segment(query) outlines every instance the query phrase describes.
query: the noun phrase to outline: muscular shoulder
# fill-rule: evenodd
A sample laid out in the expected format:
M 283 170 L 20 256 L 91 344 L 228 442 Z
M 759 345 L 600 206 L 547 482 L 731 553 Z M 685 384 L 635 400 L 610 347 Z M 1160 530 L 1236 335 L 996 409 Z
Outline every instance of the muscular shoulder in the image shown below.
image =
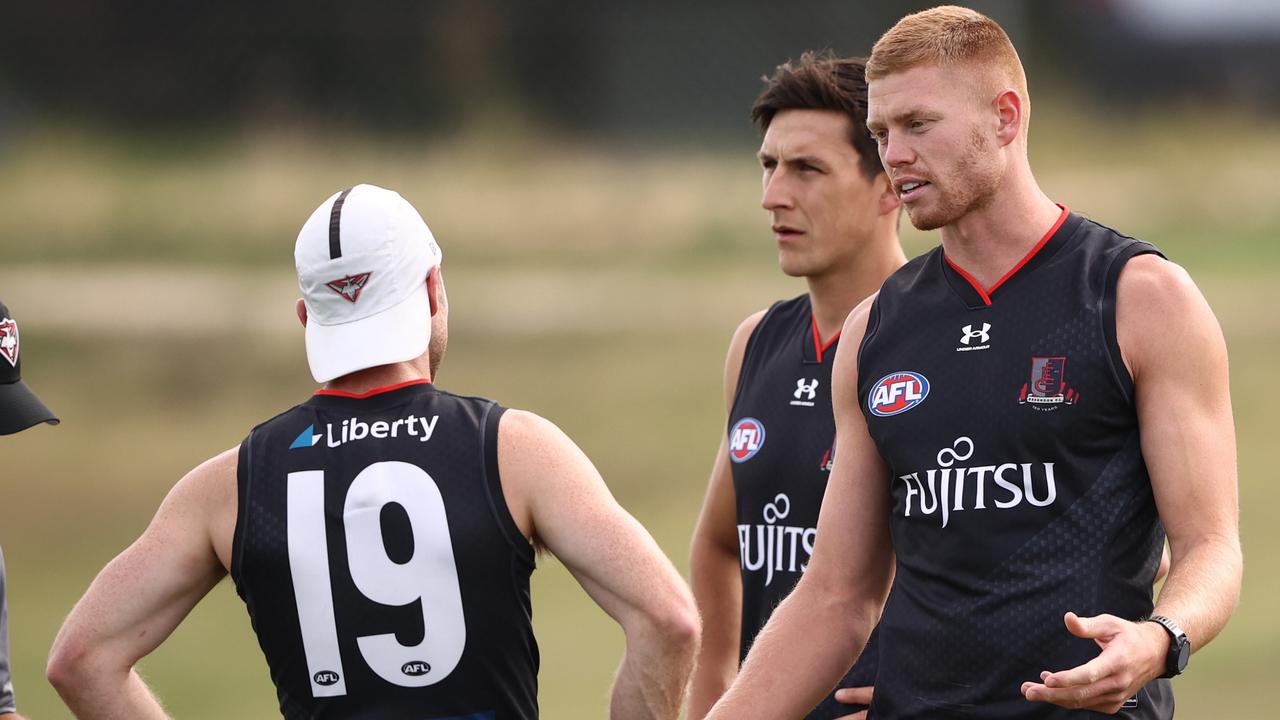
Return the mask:
M 499 452 L 501 465 L 503 450 L 523 455 L 527 452 L 530 456 L 520 461 L 535 461 L 551 452 L 549 442 L 564 433 L 552 422 L 532 412 L 510 408 L 503 415 L 499 423 Z
M 849 348 L 849 352 L 856 354 L 865 336 L 875 302 L 880 292 L 876 292 L 866 298 L 851 310 L 845 321 L 841 333 L 842 341 L 839 348 Z
M 1129 259 L 1119 275 L 1116 293 L 1116 313 L 1117 335 L 1124 360 L 1136 380 L 1144 363 L 1167 353 L 1195 349 L 1201 353 L 1223 344 L 1220 328 L 1206 300 L 1185 269 L 1155 254 L 1145 254 Z
M 238 507 L 237 468 L 240 447 L 236 446 L 205 461 L 187 473 L 172 489 L 157 515 L 157 520 L 172 521 L 189 530 L 204 528 L 207 532 L 209 540 L 224 567 L 229 568 Z
M 751 337 L 762 321 L 768 311 L 761 310 L 745 318 L 735 331 L 726 356 L 724 374 L 724 396 L 726 408 L 730 408 L 733 403 L 746 353 L 746 349 Z
M 500 418 L 498 436 L 498 463 L 500 482 L 508 510 L 523 535 L 532 542 L 536 542 L 538 531 L 534 518 L 536 500 L 543 494 L 557 493 L 556 481 L 572 473 L 582 463 L 589 463 L 581 451 L 561 429 L 550 421 L 534 413 L 510 408 Z
M 203 500 L 220 505 L 228 500 L 234 505 L 236 498 L 236 481 L 240 446 L 237 445 L 205 461 L 187 473 L 178 485 L 186 487 L 187 492 L 200 496 Z
M 1129 259 L 1120 273 L 1117 290 L 1119 300 L 1128 302 L 1133 310 L 1173 310 L 1184 309 L 1194 301 L 1202 300 L 1202 296 L 1188 273 L 1180 266 L 1156 254 L 1142 254 Z
M 768 309 L 762 309 L 748 316 L 739 324 L 732 337 L 729 349 L 729 359 L 736 357 L 740 366 L 747 343 L 767 313 Z

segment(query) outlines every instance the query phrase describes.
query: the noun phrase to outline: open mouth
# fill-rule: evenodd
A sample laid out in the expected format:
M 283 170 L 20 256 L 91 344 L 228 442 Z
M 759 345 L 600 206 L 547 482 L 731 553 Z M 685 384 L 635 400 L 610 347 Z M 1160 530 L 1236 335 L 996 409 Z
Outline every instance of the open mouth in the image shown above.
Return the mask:
M 911 202 L 919 198 L 926 188 L 930 186 L 930 183 L 926 181 L 909 181 L 901 184 L 899 190 L 899 197 L 905 203 Z

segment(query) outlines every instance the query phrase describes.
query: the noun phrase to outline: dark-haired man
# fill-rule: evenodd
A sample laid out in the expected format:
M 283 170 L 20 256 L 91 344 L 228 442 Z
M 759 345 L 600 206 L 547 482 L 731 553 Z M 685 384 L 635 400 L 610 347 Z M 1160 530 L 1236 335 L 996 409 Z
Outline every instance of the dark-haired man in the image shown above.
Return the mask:
M 714 463 L 706 499 L 692 545 L 692 583 L 704 622 L 704 637 L 691 693 L 690 717 L 701 719 L 733 680 L 754 639 L 774 609 L 795 586 L 808 562 L 835 444 L 835 426 L 831 409 L 831 369 L 843 321 L 856 304 L 879 288 L 884 279 L 906 261 L 897 236 L 898 202 L 882 170 L 875 143 L 866 131 L 866 89 L 863 60 L 806 52 L 798 61 L 779 66 L 752 107 L 752 117 L 764 135 L 758 155 L 763 171 L 763 207 L 768 213 L 783 273 L 804 278 L 809 292 L 750 315 L 738 328 L 729 347 L 723 387 L 730 420 Z M 873 645 L 842 681 L 845 690 L 828 696 L 806 716 L 811 720 L 842 717 L 860 710 L 875 677 L 876 653 Z
M 833 400 L 840 443 L 809 570 L 760 635 L 739 677 L 710 715 L 718 719 L 795 717 L 822 695 L 875 626 L 882 645 L 872 712 L 876 718 L 979 717 L 995 720 L 1059 720 L 1114 715 L 1134 720 L 1167 720 L 1174 715 L 1169 679 L 1185 670 L 1191 649 L 1203 647 L 1224 627 L 1238 599 L 1241 573 L 1234 435 L 1225 343 L 1213 313 L 1184 270 L 1164 259 L 1155 247 L 1070 212 L 1044 194 L 1031 171 L 1027 142 L 1031 105 L 1022 64 L 1002 27 L 967 7 L 943 6 L 906 16 L 880 38 L 868 62 L 868 125 L 895 190 L 916 228 L 941 230 L 941 246 L 907 264 L 849 315 L 833 372 Z M 1172 566 L 1157 601 L 1151 595 L 1167 531 Z

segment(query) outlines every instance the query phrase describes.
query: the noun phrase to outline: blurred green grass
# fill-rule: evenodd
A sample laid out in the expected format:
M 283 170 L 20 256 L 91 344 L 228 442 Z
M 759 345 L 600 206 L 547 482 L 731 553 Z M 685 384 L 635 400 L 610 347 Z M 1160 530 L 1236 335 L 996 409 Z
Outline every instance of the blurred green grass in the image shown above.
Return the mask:
M 723 420 L 719 380 L 727 338 L 743 316 L 804 287 L 779 275 L 759 199 L 752 147 L 735 156 L 708 151 L 624 154 L 552 140 L 524 148 L 319 142 L 305 137 L 252 137 L 194 148 L 64 131 L 32 136 L 0 157 L 2 297 L 22 320 L 26 379 L 65 420 L 58 428 L 41 427 L 0 441 L 0 541 L 8 561 L 14 668 L 21 709 L 34 718 L 68 717 L 43 678 L 44 657 L 62 618 L 99 568 L 140 532 L 169 486 L 193 464 L 237 442 L 253 424 L 306 397 L 312 388 L 291 306 L 290 250 L 297 227 L 325 195 L 359 180 L 397 187 L 424 213 L 445 248 L 453 328 L 440 385 L 539 412 L 560 424 L 594 458 L 616 495 L 651 531 L 681 569 Z M 1266 679 L 1280 641 L 1272 610 L 1280 585 L 1271 559 L 1280 548 L 1280 531 L 1268 515 L 1280 499 L 1268 455 L 1279 392 L 1270 380 L 1280 346 L 1280 317 L 1267 311 L 1280 278 L 1278 193 L 1264 175 L 1280 163 L 1280 129 L 1233 125 L 1224 132 L 1250 132 L 1250 155 L 1207 163 L 1187 147 L 1205 131 L 1195 121 L 1147 123 L 1127 129 L 1073 126 L 1069 118 L 1036 134 L 1032 148 L 1047 190 L 1068 206 L 1157 244 L 1190 269 L 1217 311 L 1228 336 L 1238 434 L 1246 576 L 1242 605 L 1221 638 L 1194 657 L 1191 673 L 1176 682 L 1181 717 L 1270 718 Z M 225 581 L 142 668 L 173 714 L 183 718 L 274 717 L 274 693 L 239 599 Z M 541 702 L 549 719 L 603 716 L 622 637 L 549 556 L 535 574 L 534 617 L 543 653 Z M 934 238 L 912 231 L 905 236 L 913 253 L 932 245 Z

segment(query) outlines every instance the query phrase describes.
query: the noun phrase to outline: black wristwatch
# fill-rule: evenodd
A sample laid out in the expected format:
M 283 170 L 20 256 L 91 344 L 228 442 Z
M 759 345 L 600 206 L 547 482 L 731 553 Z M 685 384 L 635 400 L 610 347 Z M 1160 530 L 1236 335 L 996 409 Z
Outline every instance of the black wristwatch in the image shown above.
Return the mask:
M 1170 636 L 1170 644 L 1166 659 L 1166 668 L 1162 678 L 1171 678 L 1183 672 L 1187 666 L 1191 650 L 1191 646 L 1188 638 L 1178 625 L 1165 616 L 1156 615 L 1148 618 L 1149 622 L 1157 623 L 1163 627 Z

